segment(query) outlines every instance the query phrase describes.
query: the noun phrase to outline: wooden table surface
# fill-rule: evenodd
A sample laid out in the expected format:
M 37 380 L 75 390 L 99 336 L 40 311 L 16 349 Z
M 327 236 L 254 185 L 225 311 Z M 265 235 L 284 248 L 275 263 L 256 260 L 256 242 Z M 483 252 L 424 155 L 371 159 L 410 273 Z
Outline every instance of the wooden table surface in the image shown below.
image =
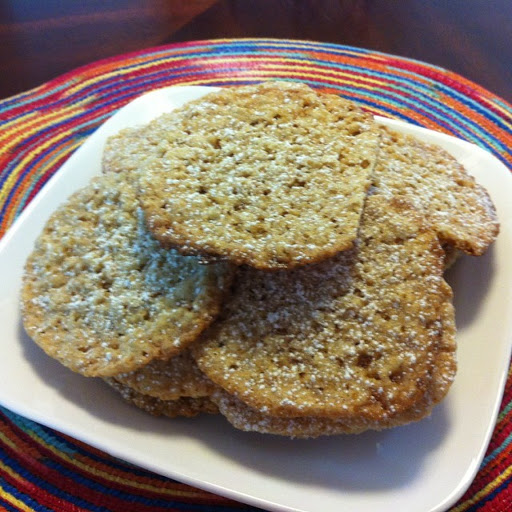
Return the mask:
M 0 0 L 0 99 L 29 89 L 74 68 L 102 58 L 168 43 L 215 38 L 262 37 L 312 40 L 350 45 L 422 60 L 454 71 L 472 80 L 508 101 L 512 101 L 512 0 L 210 0 L 87 0 L 75 1 L 53 0 Z

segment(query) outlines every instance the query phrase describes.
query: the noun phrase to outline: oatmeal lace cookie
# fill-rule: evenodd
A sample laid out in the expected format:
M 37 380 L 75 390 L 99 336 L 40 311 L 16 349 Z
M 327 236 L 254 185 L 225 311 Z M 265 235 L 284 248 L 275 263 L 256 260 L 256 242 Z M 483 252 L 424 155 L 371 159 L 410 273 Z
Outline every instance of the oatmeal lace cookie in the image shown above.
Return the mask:
M 269 273 L 247 268 L 240 272 L 231 297 L 218 320 L 201 337 L 192 351 L 199 367 L 214 383 L 258 413 L 278 417 L 315 417 L 383 422 L 414 407 L 423 400 L 431 386 L 441 353 L 447 353 L 447 365 L 443 364 L 446 387 L 451 383 L 455 370 L 454 347 L 445 352 L 443 330 L 446 323 L 446 304 L 451 302 L 451 291 L 443 279 L 444 253 L 435 233 L 406 202 L 370 195 L 367 200 L 358 241 L 354 248 L 322 263 L 294 270 Z
M 225 290 L 229 285 L 233 269 L 223 263 L 206 266 L 199 264 L 196 258 L 183 256 L 176 251 L 163 249 L 147 230 L 129 173 L 113 173 L 94 178 L 88 186 L 71 196 L 49 219 L 26 263 L 21 295 L 23 323 L 28 334 L 46 353 L 74 371 L 87 376 L 110 376 L 135 370 L 158 358 L 168 358 L 179 353 L 199 335 L 218 313 Z
M 168 360 L 154 360 L 147 365 L 135 371 L 120 374 L 113 377 L 117 382 L 130 388 L 135 392 L 165 400 L 174 400 L 184 397 L 202 397 L 211 395 L 214 385 L 198 368 L 189 351 L 186 350 Z
M 218 414 L 218 407 L 207 396 L 199 397 L 183 397 L 167 400 L 148 395 L 141 393 L 126 385 L 119 382 L 113 378 L 104 378 L 105 382 L 121 395 L 125 401 L 154 416 L 166 416 L 171 418 L 180 417 L 193 417 L 203 413 L 210 414 Z
M 351 247 L 356 237 L 365 198 L 369 186 L 378 148 L 380 133 L 372 118 L 353 103 L 332 94 L 320 94 L 303 84 L 280 82 L 269 82 L 258 85 L 224 89 L 209 94 L 155 120 L 143 130 L 142 136 L 151 140 L 158 151 L 152 150 L 150 157 L 138 160 L 139 196 L 150 229 L 165 247 L 175 247 L 183 253 L 201 255 L 206 259 L 222 259 L 263 269 L 291 268 L 319 261 Z M 111 169 L 120 167 L 110 162 Z
M 460 251 L 473 255 L 482 255 L 499 233 L 499 224 L 494 206 L 486 190 L 475 181 L 454 157 L 437 145 L 428 144 L 410 136 L 400 134 L 388 129 L 384 129 L 378 159 L 373 178 L 374 193 L 381 194 L 388 198 L 392 197 L 405 199 L 426 216 L 439 237 L 451 259 Z
M 215 388 L 210 399 L 218 406 L 220 412 L 235 428 L 245 431 L 255 431 L 261 433 L 279 435 L 295 438 L 311 438 L 328 435 L 349 434 L 355 434 L 370 430 L 381 430 L 394 427 L 421 420 L 431 414 L 433 408 L 446 396 L 454 377 L 456 370 L 455 352 L 456 348 L 455 335 L 455 320 L 450 291 L 446 283 L 445 287 L 447 299 L 441 309 L 442 334 L 440 340 L 440 345 L 435 357 L 432 373 L 429 378 L 429 385 L 423 397 L 409 408 L 377 419 L 373 419 L 355 415 L 335 417 L 305 416 L 291 417 L 273 416 L 253 409 L 239 399 L 220 388 Z

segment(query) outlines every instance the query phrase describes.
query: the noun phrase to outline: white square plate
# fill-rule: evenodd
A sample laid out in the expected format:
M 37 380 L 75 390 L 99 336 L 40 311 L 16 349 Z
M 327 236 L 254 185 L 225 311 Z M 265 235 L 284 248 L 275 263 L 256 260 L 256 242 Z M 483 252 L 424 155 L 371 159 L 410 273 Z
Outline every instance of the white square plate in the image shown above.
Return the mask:
M 0 324 L 2 342 L 0 346 L 0 403 L 11 410 L 133 463 L 192 485 L 273 511 L 379 512 L 429 512 L 445 510 L 459 498 L 474 478 L 491 436 L 504 387 L 509 360 L 512 334 L 512 176 L 495 157 L 466 142 L 397 121 L 379 119 L 382 123 L 438 144 L 452 153 L 489 191 L 497 207 L 501 225 L 500 238 L 485 256 L 478 258 L 462 257 L 448 275 L 454 289 L 458 329 L 458 376 L 447 398 L 428 419 L 415 424 L 378 433 L 305 440 L 294 440 L 237 431 L 219 416 L 172 420 L 152 417 L 126 404 L 100 380 L 84 378 L 69 371 L 45 355 L 23 332 L 18 307 L 18 296 L 23 264 L 48 216 L 70 193 L 86 184 L 92 175 L 99 173 L 102 148 L 106 137 L 124 127 L 144 123 L 161 113 L 212 90 L 206 87 L 172 87 L 151 92 L 128 104 L 96 131 L 62 167 L 27 208 L 0 243 Z

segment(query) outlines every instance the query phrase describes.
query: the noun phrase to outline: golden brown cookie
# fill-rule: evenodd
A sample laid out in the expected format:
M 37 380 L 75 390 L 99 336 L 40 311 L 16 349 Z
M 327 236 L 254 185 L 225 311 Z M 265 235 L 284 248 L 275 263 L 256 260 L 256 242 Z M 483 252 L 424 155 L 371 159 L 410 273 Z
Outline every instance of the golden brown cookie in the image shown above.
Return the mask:
M 141 394 L 158 398 L 162 400 L 176 400 L 183 397 L 202 397 L 211 395 L 214 386 L 198 368 L 189 351 L 186 350 L 168 360 L 154 360 L 147 365 L 132 372 L 115 375 L 114 379 L 118 382 Z
M 146 229 L 129 173 L 112 173 L 93 179 L 88 186 L 74 194 L 51 216 L 26 263 L 21 300 L 23 320 L 26 331 L 45 352 L 72 370 L 87 376 L 110 376 L 140 368 L 156 358 L 168 358 L 179 353 L 196 338 L 217 314 L 224 292 L 230 281 L 231 270 L 226 264 L 200 265 L 197 258 L 183 256 L 175 251 L 163 250 Z
M 429 397 L 425 396 L 420 402 L 405 410 L 395 415 L 375 420 L 361 416 L 333 418 L 317 416 L 283 417 L 271 416 L 251 408 L 240 400 L 222 390 L 218 390 L 212 397 L 212 401 L 218 406 L 219 411 L 235 428 L 245 431 L 252 431 L 267 434 L 279 435 L 294 438 L 313 438 L 330 435 L 351 434 L 358 434 L 368 430 L 382 430 L 399 426 L 418 421 L 430 415 L 434 404 Z
M 270 274 L 247 268 L 239 273 L 232 298 L 226 305 L 219 320 L 207 330 L 193 352 L 199 367 L 213 382 L 260 414 L 284 417 L 320 417 L 340 420 L 351 419 L 379 422 L 411 409 L 423 399 L 429 390 L 443 341 L 443 317 L 447 302 L 451 301 L 451 292 L 443 279 L 444 252 L 430 226 L 406 203 L 371 195 L 367 199 L 359 239 L 354 249 L 320 264 L 290 271 L 279 271 Z
M 482 255 L 499 233 L 499 224 L 494 206 L 486 190 L 475 182 L 460 163 L 447 152 L 438 146 L 425 143 L 413 137 L 397 133 L 389 129 L 384 129 L 377 163 L 373 179 L 374 192 L 390 198 L 395 197 L 404 198 L 427 217 L 433 228 L 437 233 L 443 245 L 474 255 Z M 448 254 L 457 254 L 452 249 Z
M 207 396 L 201 397 L 185 397 L 169 400 L 165 400 L 138 392 L 128 386 L 122 384 L 113 378 L 104 378 L 105 382 L 118 392 L 125 401 L 154 416 L 181 417 L 193 417 L 203 413 L 214 414 L 218 413 L 218 408 Z
M 440 343 L 429 381 L 430 387 L 420 400 L 408 409 L 374 420 L 359 416 L 335 418 L 316 417 L 312 416 L 288 417 L 271 416 L 260 412 L 250 407 L 240 400 L 218 387 L 212 394 L 211 400 L 218 405 L 220 413 L 224 415 L 235 428 L 246 431 L 254 431 L 267 434 L 281 435 L 296 438 L 309 438 L 328 435 L 360 433 L 367 430 L 381 430 L 394 427 L 421 420 L 430 414 L 434 406 L 440 402 L 446 395 L 455 376 L 456 370 L 455 316 L 451 299 L 451 291 L 446 283 L 445 288 L 447 298 L 440 311 L 442 326 Z
M 353 103 L 331 94 L 319 94 L 304 84 L 281 82 L 269 82 L 258 85 L 230 88 L 211 93 L 153 121 L 143 132 L 162 153 L 139 162 L 139 196 L 151 231 L 166 247 L 175 247 L 185 254 L 200 254 L 206 258 L 223 259 L 264 269 L 292 268 L 319 261 L 351 247 L 356 237 L 366 193 L 370 185 L 380 134 L 371 117 Z
M 144 160 L 160 156 L 162 155 L 158 141 L 151 139 L 147 125 L 126 128 L 114 135 L 109 137 L 106 141 L 102 155 L 102 170 L 104 173 L 115 172 L 138 172 Z

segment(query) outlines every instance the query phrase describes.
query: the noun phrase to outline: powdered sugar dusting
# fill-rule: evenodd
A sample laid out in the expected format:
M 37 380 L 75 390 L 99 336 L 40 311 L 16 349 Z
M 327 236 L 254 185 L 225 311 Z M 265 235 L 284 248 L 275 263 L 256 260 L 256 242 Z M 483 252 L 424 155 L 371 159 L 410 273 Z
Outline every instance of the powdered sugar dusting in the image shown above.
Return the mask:
M 164 244 L 177 246 L 181 252 L 202 253 L 261 268 L 287 268 L 313 262 L 350 247 L 355 238 L 377 151 L 379 132 L 369 116 L 352 104 L 332 95 L 319 95 L 303 84 L 271 83 L 219 91 L 206 96 L 154 121 L 140 136 L 159 138 L 166 151 L 161 155 L 145 159 L 140 165 L 140 200 L 147 214 L 149 227 Z
M 437 239 L 410 207 L 371 195 L 367 201 L 359 240 L 355 248 L 321 264 L 289 272 L 276 272 L 269 275 L 252 269 L 244 269 L 239 277 L 233 299 L 227 306 L 220 322 L 208 331 L 203 342 L 194 351 L 200 367 L 213 381 L 253 409 L 274 417 L 348 417 L 355 416 L 372 420 L 391 418 L 411 407 L 425 396 L 443 337 L 443 327 L 439 311 L 451 297 L 442 277 L 444 256 Z
M 218 310 L 228 270 L 223 264 L 204 267 L 195 258 L 182 256 L 177 252 L 162 249 L 145 228 L 144 217 L 139 208 L 134 189 L 126 174 L 110 174 L 95 179 L 84 189 L 78 192 L 52 216 L 38 240 L 33 253 L 27 262 L 23 293 L 23 306 L 27 331 L 50 354 L 81 374 L 110 375 L 139 367 L 157 357 L 168 357 L 179 352 L 186 344 L 191 342 L 211 320 Z
M 453 246 L 457 249 L 473 255 L 481 255 L 495 239 L 500 229 L 495 209 L 487 192 L 471 177 L 457 160 L 439 147 L 422 142 L 412 137 L 402 135 L 386 129 L 383 134 L 379 156 L 374 175 L 374 191 L 387 197 L 399 197 L 405 199 L 426 215 L 433 228 L 438 234 L 443 244 Z

